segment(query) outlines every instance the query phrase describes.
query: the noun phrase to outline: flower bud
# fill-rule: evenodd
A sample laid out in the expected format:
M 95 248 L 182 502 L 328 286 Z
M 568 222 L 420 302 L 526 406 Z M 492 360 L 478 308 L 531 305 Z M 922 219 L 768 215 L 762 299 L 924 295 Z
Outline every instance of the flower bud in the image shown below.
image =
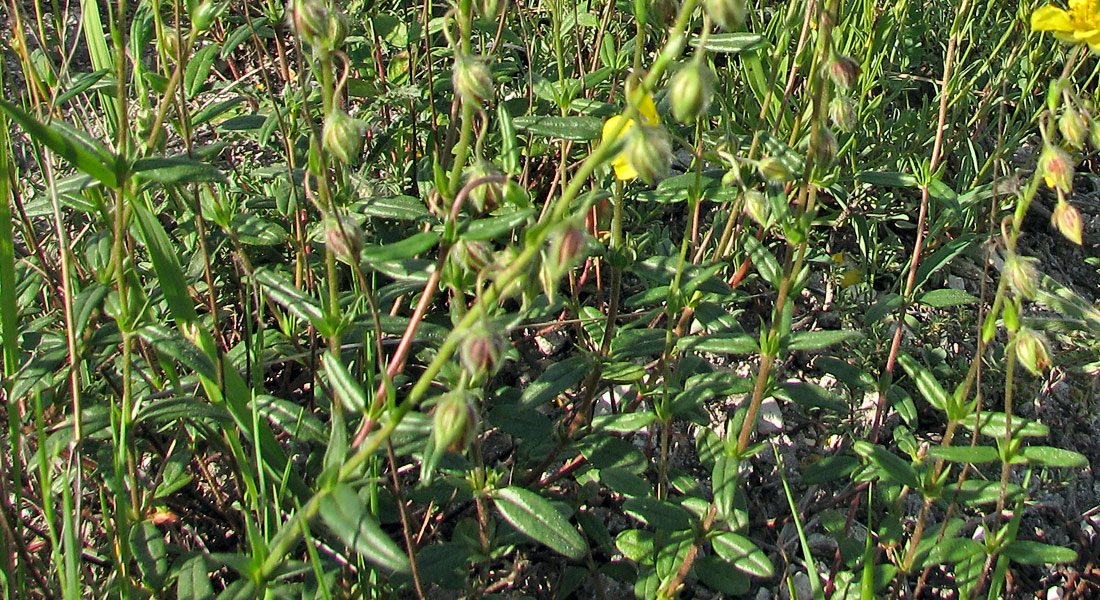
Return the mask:
M 469 240 L 459 239 L 454 243 L 449 252 L 449 256 L 453 262 L 465 270 L 479 271 L 489 264 L 493 259 L 491 248 L 486 242 L 478 240 Z
M 167 57 L 173 61 L 179 60 L 179 31 L 166 25 L 163 30 L 163 36 L 157 38 L 158 43 Z
M 457 450 L 465 446 L 472 428 L 471 426 L 476 419 L 471 406 L 465 394 L 461 392 L 450 392 L 440 397 L 433 411 L 433 432 L 436 453 L 441 452 L 446 449 Z
M 474 4 L 476 12 L 479 18 L 486 21 L 493 21 L 497 20 L 506 3 L 506 0 L 477 0 Z
M 844 95 L 838 95 L 830 101 L 829 108 L 829 116 L 831 121 L 836 128 L 844 132 L 851 132 L 854 128 L 857 122 L 857 117 L 853 101 L 848 97 Z
M 1089 142 L 1094 149 L 1100 150 L 1100 121 L 1089 119 Z
M 460 55 L 455 58 L 452 78 L 454 89 L 462 101 L 470 103 L 480 108 L 486 100 L 493 96 L 493 86 L 490 71 L 486 61 L 483 57 L 478 57 L 467 55 Z
M 1038 275 L 1036 267 L 1038 260 L 1032 257 L 1026 257 L 1013 254 L 1006 260 L 1004 268 L 1011 286 L 1018 294 L 1024 297 L 1033 299 L 1036 295 L 1038 290 Z
M 358 261 L 359 255 L 363 247 L 363 241 L 364 235 L 360 227 L 354 221 L 344 216 L 338 221 L 332 220 L 326 225 L 325 236 L 325 242 L 328 249 L 341 260 L 350 264 L 354 261 Z
M 471 329 L 464 338 L 460 350 L 460 361 L 464 368 L 470 375 L 475 377 L 485 374 L 492 374 L 500 364 L 504 349 L 504 344 L 500 335 L 492 331 L 485 325 Z
M 813 130 L 810 136 L 807 157 L 813 160 L 815 165 L 822 167 L 830 166 L 835 158 L 837 149 L 837 142 L 835 136 L 828 127 L 821 125 Z
M 573 265 L 576 259 L 580 256 L 585 244 L 587 236 L 579 227 L 573 226 L 566 226 L 559 234 L 555 241 L 556 255 L 558 262 L 563 268 L 567 268 Z
M 334 10 L 329 12 L 326 24 L 325 33 L 323 42 L 328 49 L 335 49 L 341 47 L 348 34 L 348 26 L 346 17 L 339 11 Z
M 197 32 L 206 31 L 227 7 L 228 3 L 220 3 L 213 0 L 205 0 L 198 5 L 191 14 L 191 19 L 192 29 Z
M 478 212 L 482 212 L 499 204 L 503 196 L 503 181 L 489 181 L 477 185 L 470 190 L 468 198 Z M 479 158 L 466 171 L 466 181 L 471 182 L 488 177 L 503 177 L 502 173 L 493 163 Z
M 861 68 L 853 58 L 835 53 L 828 65 L 828 69 L 829 75 L 839 89 L 843 91 L 848 91 L 856 82 L 861 72 Z
M 327 30 L 330 11 L 323 0 L 292 0 L 289 9 L 290 20 L 297 35 L 306 43 L 312 46 L 317 46 L 322 34 Z
M 1052 214 L 1052 225 L 1068 239 L 1079 246 L 1083 243 L 1082 236 L 1083 225 L 1080 213 L 1077 209 L 1068 202 L 1060 198 Z
M 1058 189 L 1065 193 L 1069 193 L 1072 189 L 1074 174 L 1074 164 L 1069 154 L 1060 148 L 1046 143 L 1039 157 L 1037 168 L 1049 188 Z
M 322 140 L 325 149 L 340 161 L 347 164 L 357 162 L 363 146 L 365 129 L 361 122 L 340 109 L 334 109 L 325 120 L 322 132 Z
M 789 181 L 795 176 L 791 170 L 779 159 L 772 157 L 765 157 L 757 163 L 757 167 L 761 174 L 770 181 L 778 183 Z
M 1067 105 L 1058 121 L 1058 127 L 1065 141 L 1073 148 L 1077 150 L 1083 150 L 1088 132 L 1088 121 L 1078 110 L 1071 105 Z
M 714 76 L 711 70 L 699 61 L 694 61 L 679 70 L 673 77 L 670 83 L 669 92 L 673 114 L 678 121 L 687 124 L 692 123 L 705 113 L 711 102 L 713 95 L 713 82 Z
M 1043 335 L 1025 327 L 1019 330 L 1015 339 L 1015 348 L 1017 358 L 1024 367 L 1034 375 L 1039 375 L 1051 366 L 1051 360 L 1049 344 Z
M 666 175 L 670 167 L 672 158 L 672 148 L 668 133 L 661 126 L 638 125 L 629 132 L 624 152 L 627 163 L 634 169 L 642 180 L 651 185 Z
M 766 227 L 771 223 L 771 211 L 770 204 L 764 194 L 755 190 L 745 190 L 743 197 L 743 204 L 745 212 L 755 221 L 760 225 Z
M 746 14 L 746 5 L 744 0 L 703 0 L 704 7 L 708 15 L 719 25 L 727 31 L 733 31 L 739 28 L 744 22 Z

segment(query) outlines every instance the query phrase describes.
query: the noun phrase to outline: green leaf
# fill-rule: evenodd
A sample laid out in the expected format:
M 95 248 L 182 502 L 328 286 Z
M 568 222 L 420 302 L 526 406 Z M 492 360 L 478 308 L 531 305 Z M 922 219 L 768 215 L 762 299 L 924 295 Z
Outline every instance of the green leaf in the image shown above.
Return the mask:
M 941 446 L 933 446 L 928 448 L 927 454 L 934 458 L 941 458 L 949 461 L 970 464 L 975 464 L 992 462 L 998 460 L 999 454 L 996 448 L 987 446 L 951 446 L 947 447 Z
M 212 379 L 216 379 L 216 367 L 205 354 L 189 341 L 183 338 L 177 331 L 171 330 L 159 325 L 149 325 L 138 330 L 139 336 L 159 352 L 174 359 L 192 372 L 196 372 Z
M 583 141 L 594 140 L 600 136 L 603 124 L 603 120 L 596 117 L 578 116 L 526 116 L 513 119 L 513 123 L 516 128 L 537 135 L 576 141 Z
M 411 196 L 400 195 L 391 197 L 375 197 L 355 205 L 355 211 L 366 216 L 399 220 L 416 220 L 433 217 L 422 200 Z
M 685 509 L 670 502 L 658 500 L 654 498 L 631 498 L 623 503 L 624 513 L 660 530 L 673 531 L 686 530 L 691 528 L 693 520 L 691 513 Z
M 967 234 L 949 242 L 940 247 L 930 255 L 922 260 L 917 272 L 915 290 L 920 289 L 932 275 L 948 264 L 979 238 L 973 234 Z
M 853 339 L 862 337 L 862 332 L 855 330 L 828 330 L 824 331 L 809 331 L 792 333 L 788 347 L 792 351 L 809 351 L 818 350 Z
M 231 217 L 230 227 L 242 243 L 257 246 L 272 246 L 284 243 L 287 238 L 287 233 L 281 226 L 271 220 L 262 218 L 252 213 L 236 213 Z
M 142 576 L 143 581 L 155 590 L 163 589 L 168 573 L 167 547 L 164 541 L 164 536 L 151 521 L 143 521 L 130 530 L 129 545 Z
M 397 242 L 364 248 L 362 252 L 362 258 L 369 263 L 399 260 L 414 257 L 434 247 L 439 242 L 439 235 L 433 232 L 420 232 Z
M 864 441 L 856 441 L 853 446 L 854 451 L 861 456 L 869 460 L 879 473 L 887 478 L 915 489 L 921 489 L 921 484 L 918 474 L 911 464 L 881 446 Z
M 723 560 L 713 556 L 703 556 L 696 560 L 694 567 L 696 575 L 703 584 L 715 591 L 728 596 L 739 596 L 749 592 L 751 585 L 750 579 L 741 572 L 729 568 L 729 564 Z
M 215 595 L 211 581 L 211 566 L 203 554 L 195 554 L 181 558 L 182 564 L 177 568 L 176 595 L 177 600 L 213 600 Z
M 656 420 L 656 414 L 648 411 L 639 412 L 612 414 L 598 416 L 592 419 L 592 426 L 594 430 L 599 430 L 617 433 L 632 433 L 640 431 Z
M 501 236 L 530 221 L 537 212 L 533 209 L 521 209 L 511 213 L 475 220 L 471 222 L 462 234 L 463 239 L 480 241 L 491 240 Z
M 350 486 L 341 483 L 320 500 L 320 514 L 327 528 L 346 545 L 368 561 L 387 570 L 399 572 L 407 572 L 409 568 L 407 555 L 393 540 L 382 531 L 374 516 L 366 509 L 367 505 Z
M 81 73 L 72 78 L 71 82 L 67 85 L 65 90 L 56 97 L 55 104 L 59 106 L 64 103 L 87 90 L 100 81 L 100 80 L 111 71 L 105 68 L 89 73 Z M 109 78 L 105 83 L 114 85 Z
M 1045 467 L 1062 467 L 1083 468 L 1089 465 L 1087 457 L 1080 453 L 1073 451 L 1047 446 L 1024 446 L 1019 454 L 1028 460 L 1028 464 Z
M 313 324 L 320 331 L 324 332 L 329 330 L 326 317 L 321 307 L 316 301 L 299 290 L 288 280 L 273 271 L 261 267 L 254 272 L 253 279 L 262 287 L 269 298 L 300 318 Z
M 1003 438 L 1006 432 L 1006 418 L 1004 413 L 998 412 L 983 412 L 979 415 L 971 414 L 962 420 L 961 424 L 972 431 L 977 431 L 983 435 L 996 438 Z M 1011 420 L 1013 436 L 1036 437 L 1044 437 L 1049 435 L 1049 428 L 1045 425 L 1013 415 Z
M 856 181 L 872 185 L 883 187 L 917 187 L 917 183 L 916 178 L 908 174 L 897 172 L 882 172 L 864 171 L 856 174 Z
M 738 569 L 750 575 L 762 578 L 770 578 L 774 573 L 774 568 L 770 560 L 751 540 L 740 535 L 728 532 L 723 532 L 709 539 L 716 554 Z
M 183 82 L 188 97 L 193 97 L 198 94 L 207 79 L 219 49 L 219 44 L 209 44 L 195 52 L 186 63 Z
M 963 291 L 949 288 L 930 291 L 922 295 L 918 300 L 919 303 L 935 308 L 941 308 L 972 304 L 979 302 L 977 298 Z
M 649 482 L 625 469 L 611 467 L 606 469 L 599 470 L 599 480 L 610 489 L 626 496 L 637 497 L 643 497 L 653 493 L 653 487 Z
M 931 372 L 910 355 L 903 352 L 898 354 L 898 361 L 911 379 L 913 380 L 921 394 L 929 404 L 941 411 L 946 411 L 950 405 L 950 397 Z
M 336 396 L 350 412 L 364 413 L 369 405 L 368 397 L 360 384 L 348 371 L 341 361 L 327 351 L 322 355 L 322 360 L 328 380 Z
M 153 214 L 143 198 L 132 203 L 135 217 L 157 276 L 157 281 L 172 314 L 178 325 L 193 324 L 199 319 L 187 288 L 186 282 L 176 257 L 176 251 L 163 227 Z
M 1020 564 L 1035 565 L 1070 563 L 1077 560 L 1077 552 L 1070 548 L 1061 547 L 1032 541 L 1015 540 L 1002 550 L 1003 555 Z
M 164 184 L 174 184 L 204 182 L 227 182 L 226 177 L 220 170 L 209 164 L 196 160 L 184 157 L 155 157 L 139 159 L 133 164 L 131 170 L 134 175 L 146 180 Z
M 848 404 L 839 399 L 835 394 L 813 383 L 794 380 L 778 384 L 776 395 L 794 402 L 804 410 L 819 408 L 843 414 L 848 412 L 850 408 Z
M 685 351 L 706 352 L 715 354 L 734 355 L 753 355 L 760 351 L 757 340 L 748 334 L 738 333 L 716 333 L 708 335 L 699 335 L 680 338 L 677 342 L 676 346 L 678 350 Z
M 581 382 L 591 366 L 585 356 L 574 356 L 554 364 L 549 367 L 532 383 L 524 390 L 521 399 L 521 403 L 529 407 L 537 407 L 557 397 L 566 390 Z
M 752 236 L 744 236 L 745 249 L 755 267 L 763 279 L 777 288 L 781 275 L 781 269 L 779 263 L 767 248 Z
M 28 135 L 69 162 L 80 171 L 93 177 L 108 187 L 118 188 L 119 182 L 116 172 L 121 161 L 118 157 L 99 142 L 58 122 L 43 124 L 14 104 L 0 97 L 0 108 L 27 131 Z
M 615 547 L 629 559 L 639 563 L 646 562 L 653 557 L 655 546 L 655 535 L 653 532 L 636 529 L 628 529 L 619 533 L 615 540 Z
M 557 510 L 551 503 L 534 492 L 518 487 L 508 487 L 495 491 L 494 502 L 504 519 L 522 533 L 560 553 L 571 558 L 582 558 L 587 546 L 579 533 Z
M 702 47 L 705 50 L 713 52 L 734 54 L 756 50 L 768 46 L 768 41 L 763 35 L 741 32 L 734 33 L 713 34 L 708 37 Z M 691 45 L 696 48 L 700 47 L 700 40 L 697 36 L 690 41 Z
M 322 444 L 328 443 L 330 439 L 324 426 L 316 416 L 308 412 L 305 408 L 289 400 L 268 395 L 261 394 L 256 396 L 255 403 L 258 414 L 267 419 L 288 434 L 297 439 L 307 442 Z

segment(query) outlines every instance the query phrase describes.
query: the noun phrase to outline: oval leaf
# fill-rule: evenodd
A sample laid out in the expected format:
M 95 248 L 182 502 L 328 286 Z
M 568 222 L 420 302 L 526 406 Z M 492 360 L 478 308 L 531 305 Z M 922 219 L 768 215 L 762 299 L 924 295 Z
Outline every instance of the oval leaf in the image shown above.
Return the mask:
M 366 505 L 350 486 L 341 484 L 320 501 L 320 514 L 327 528 L 350 548 L 355 550 L 365 559 L 379 566 L 392 571 L 407 572 L 409 568 L 408 558 L 402 549 L 382 531 L 374 516 L 366 510 Z
M 580 558 L 585 554 L 586 546 L 580 534 L 557 510 L 551 503 L 534 492 L 518 487 L 508 487 L 496 491 L 494 501 L 503 518 L 522 533 L 566 556 L 573 558 Z

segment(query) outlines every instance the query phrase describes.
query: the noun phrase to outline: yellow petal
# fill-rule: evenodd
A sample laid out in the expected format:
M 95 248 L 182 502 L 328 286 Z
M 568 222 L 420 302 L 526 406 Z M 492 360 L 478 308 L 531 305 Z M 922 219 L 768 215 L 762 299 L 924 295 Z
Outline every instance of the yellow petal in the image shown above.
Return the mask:
M 611 163 L 615 173 L 616 178 L 621 181 L 632 180 L 638 177 L 638 173 L 629 163 L 624 155 L 621 154 L 611 161 Z
M 1100 34 L 1100 30 L 1091 29 L 1089 30 L 1075 30 L 1072 35 L 1075 41 L 1087 41 L 1091 39 L 1096 38 Z
M 841 279 L 840 284 L 843 289 L 862 282 L 863 281 L 862 272 L 856 269 L 845 272 Z
M 602 128 L 602 142 L 606 143 L 612 141 L 627 132 L 632 125 L 632 122 L 628 120 L 626 124 L 619 133 L 615 135 L 616 130 L 618 130 L 624 118 L 622 115 L 616 115 L 606 120 Z
M 837 264 L 842 264 L 845 258 L 843 252 L 838 252 L 830 256 L 832 261 Z
M 1073 20 L 1068 12 L 1055 6 L 1045 5 L 1035 10 L 1031 16 L 1031 31 L 1050 31 L 1071 32 L 1074 28 Z
M 648 125 L 653 126 L 659 124 L 659 121 L 654 100 L 651 94 L 645 93 L 638 107 L 639 113 L 640 115 Z

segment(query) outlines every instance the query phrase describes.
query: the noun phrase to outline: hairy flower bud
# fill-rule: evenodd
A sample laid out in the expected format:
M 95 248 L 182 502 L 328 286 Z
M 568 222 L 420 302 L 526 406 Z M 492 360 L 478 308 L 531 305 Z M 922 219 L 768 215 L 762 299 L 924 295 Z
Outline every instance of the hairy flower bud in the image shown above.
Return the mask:
M 503 338 L 496 332 L 490 330 L 488 326 L 482 325 L 473 328 L 467 332 L 460 349 L 460 361 L 466 371 L 472 376 L 478 376 L 493 373 L 500 364 L 504 350 Z
M 857 122 L 857 117 L 853 101 L 848 97 L 844 95 L 837 95 L 830 101 L 829 108 L 829 114 L 830 120 L 837 129 L 844 132 L 851 132 L 854 128 Z
M 1083 225 L 1080 213 L 1077 209 L 1068 202 L 1060 198 L 1052 213 L 1052 225 L 1064 236 L 1072 242 L 1078 245 L 1083 243 L 1082 235 L 1083 229 Z
M 624 152 L 627 162 L 637 173 L 642 180 L 651 185 L 666 175 L 670 167 L 672 159 L 672 148 L 668 133 L 660 126 L 641 125 L 632 129 L 628 135 Z
M 1065 141 L 1073 148 L 1077 150 L 1083 150 L 1085 143 L 1088 133 L 1088 121 L 1076 108 L 1071 105 L 1067 105 L 1058 121 L 1058 127 Z
M 708 15 L 719 25 L 727 31 L 733 31 L 739 28 L 744 22 L 746 15 L 746 7 L 745 0 L 703 0 L 704 7 Z
M 330 11 L 323 0 L 291 0 L 288 11 L 290 20 L 297 35 L 306 43 L 312 46 L 317 46 L 323 35 L 327 31 Z
M 853 58 L 844 55 L 836 54 L 828 64 L 828 71 L 830 76 L 838 88 L 843 91 L 848 91 L 856 82 L 861 72 L 861 68 Z
M 827 126 L 821 125 L 813 130 L 810 136 L 807 156 L 814 161 L 817 166 L 824 167 L 828 166 L 832 163 L 836 156 L 837 146 L 837 142 L 834 134 Z
M 1033 299 L 1036 295 L 1038 290 L 1038 275 L 1036 267 L 1037 259 L 1032 257 L 1026 257 L 1013 254 L 1006 260 L 1004 268 L 1011 286 L 1018 294 L 1024 297 Z
M 669 88 L 669 94 L 673 114 L 678 121 L 687 124 L 692 123 L 705 113 L 711 102 L 713 95 L 713 72 L 700 61 L 694 61 L 682 67 L 672 78 Z
M 468 198 L 478 212 L 480 212 L 498 205 L 503 197 L 504 191 L 502 181 L 489 181 L 477 185 L 470 190 Z M 493 163 L 479 158 L 466 171 L 466 181 L 471 182 L 488 177 L 503 177 L 502 173 Z
M 1074 174 L 1074 164 L 1069 154 L 1056 146 L 1049 144 L 1045 144 L 1038 160 L 1037 168 L 1049 188 L 1058 189 L 1065 193 L 1069 193 L 1072 189 Z
M 334 49 L 341 47 L 348 34 L 348 25 L 346 17 L 339 11 L 334 10 L 329 12 L 327 19 L 324 38 L 324 42 L 327 48 Z
M 344 216 L 338 221 L 332 220 L 326 225 L 325 234 L 325 242 L 328 249 L 336 256 L 349 264 L 357 260 L 362 249 L 364 235 L 360 227 L 354 221 Z
M 757 167 L 761 174 L 770 181 L 778 183 L 789 181 L 795 176 L 785 163 L 783 163 L 780 159 L 772 157 L 764 157 L 757 163 Z
M 357 162 L 363 146 L 365 129 L 361 122 L 340 109 L 335 109 L 326 117 L 322 131 L 322 141 L 325 149 L 340 161 L 348 164 Z
M 1034 375 L 1039 375 L 1052 365 L 1049 343 L 1043 335 L 1025 327 L 1016 334 L 1015 343 L 1016 356 L 1022 365 Z
M 446 449 L 458 450 L 465 446 L 477 417 L 473 413 L 473 409 L 465 393 L 456 391 L 445 394 L 439 398 L 433 412 L 433 434 L 436 452 L 441 452 Z
M 506 3 L 506 0 L 477 0 L 474 4 L 475 11 L 480 19 L 488 21 L 495 21 L 499 16 Z
M 480 108 L 486 100 L 493 97 L 493 86 L 490 71 L 486 60 L 482 57 L 477 57 L 469 55 L 460 55 L 455 58 L 452 80 L 455 91 L 463 102 L 468 102 Z

